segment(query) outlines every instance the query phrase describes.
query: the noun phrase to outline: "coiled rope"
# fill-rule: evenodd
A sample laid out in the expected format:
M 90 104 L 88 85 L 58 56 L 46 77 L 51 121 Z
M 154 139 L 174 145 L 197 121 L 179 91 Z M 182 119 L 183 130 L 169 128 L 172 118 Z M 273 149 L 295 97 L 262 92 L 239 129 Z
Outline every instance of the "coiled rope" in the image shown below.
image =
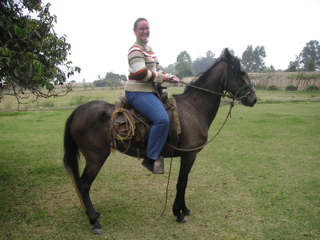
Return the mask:
M 117 149 L 117 140 L 124 144 L 125 141 L 129 141 L 129 143 L 126 149 L 123 153 L 125 153 L 129 150 L 130 146 L 130 142 L 131 140 L 134 136 L 135 132 L 135 128 L 136 128 L 134 119 L 132 115 L 127 109 L 123 108 L 119 108 L 114 111 L 111 117 L 111 133 L 113 136 L 112 140 L 113 142 L 113 148 L 118 150 L 119 152 L 119 149 Z M 123 123 L 118 123 L 116 118 L 122 114 L 123 116 Z

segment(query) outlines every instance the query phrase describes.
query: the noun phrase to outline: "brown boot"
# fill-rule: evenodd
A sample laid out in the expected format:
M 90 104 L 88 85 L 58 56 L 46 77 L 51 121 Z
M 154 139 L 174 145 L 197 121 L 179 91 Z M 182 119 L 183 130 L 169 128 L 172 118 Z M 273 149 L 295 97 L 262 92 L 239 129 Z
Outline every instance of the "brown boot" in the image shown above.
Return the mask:
M 157 160 L 154 162 L 153 169 L 153 173 L 156 174 L 164 174 L 164 161 L 163 156 L 159 156 Z
M 145 157 L 142 163 L 143 166 L 147 168 L 150 172 L 153 172 L 153 168 L 154 166 L 155 160 L 151 159 L 147 157 Z

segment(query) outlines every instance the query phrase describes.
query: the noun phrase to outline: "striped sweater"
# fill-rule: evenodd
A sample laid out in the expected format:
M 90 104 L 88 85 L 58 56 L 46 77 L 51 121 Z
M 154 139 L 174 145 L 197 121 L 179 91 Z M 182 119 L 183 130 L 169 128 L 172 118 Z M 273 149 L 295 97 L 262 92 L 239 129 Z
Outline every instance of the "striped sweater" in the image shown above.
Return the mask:
M 137 40 L 129 50 L 128 54 L 129 72 L 128 80 L 126 86 L 125 91 L 142 92 L 155 92 L 154 83 L 163 83 L 163 74 L 167 74 L 159 70 L 159 62 L 156 56 L 151 47 Z M 172 75 L 168 75 L 169 77 Z

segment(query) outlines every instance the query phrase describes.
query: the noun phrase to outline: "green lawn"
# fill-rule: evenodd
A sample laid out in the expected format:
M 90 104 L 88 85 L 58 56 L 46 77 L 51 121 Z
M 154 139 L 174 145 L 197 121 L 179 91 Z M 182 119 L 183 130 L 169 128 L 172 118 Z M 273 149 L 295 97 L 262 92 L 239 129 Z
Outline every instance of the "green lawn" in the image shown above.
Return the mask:
M 85 214 L 81 208 L 70 179 L 63 168 L 62 162 L 63 152 L 62 142 L 65 121 L 75 107 L 77 99 L 81 98 L 85 101 L 96 99 L 114 102 L 123 90 L 111 90 L 97 89 L 84 91 L 80 89 L 63 98 L 41 100 L 30 107 L 29 112 L 14 112 L 15 101 L 7 98 L 0 105 L 0 154 L 0 239 L 252 239 L 320 239 L 320 108 L 319 93 L 257 91 L 259 102 L 253 109 L 237 105 L 233 108 L 232 115 L 217 138 L 200 152 L 191 173 L 186 195 L 187 204 L 193 213 L 188 224 L 177 224 L 171 210 L 175 194 L 175 186 L 178 174 L 179 160 L 174 158 L 169 189 L 168 204 L 164 215 L 158 218 L 164 208 L 165 196 L 170 160 L 166 159 L 166 174 L 160 176 L 150 174 L 143 168 L 138 160 L 118 153 L 112 154 L 101 171 L 91 190 L 94 207 L 105 216 L 101 221 L 105 234 L 101 236 L 94 236 Z M 221 125 L 228 111 L 228 106 L 222 105 L 210 131 L 210 136 L 214 135 Z M 179 93 L 183 88 L 169 88 L 168 93 Z M 53 106 L 43 106 L 44 101 L 54 101 Z

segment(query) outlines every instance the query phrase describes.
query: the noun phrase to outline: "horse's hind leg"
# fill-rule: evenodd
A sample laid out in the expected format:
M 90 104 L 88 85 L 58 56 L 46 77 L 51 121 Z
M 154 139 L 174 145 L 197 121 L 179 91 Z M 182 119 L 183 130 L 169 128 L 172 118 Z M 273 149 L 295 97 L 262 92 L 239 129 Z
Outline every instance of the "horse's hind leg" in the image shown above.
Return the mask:
M 81 197 L 86 209 L 86 213 L 89 219 L 91 225 L 93 225 L 93 233 L 96 234 L 101 234 L 103 233 L 102 228 L 98 220 L 101 215 L 99 212 L 96 212 L 91 201 L 89 192 L 93 182 L 98 174 L 104 163 L 109 154 L 102 156 L 98 154 L 86 154 L 84 153 L 86 160 L 86 165 L 81 176 L 79 185 L 78 186 Z

